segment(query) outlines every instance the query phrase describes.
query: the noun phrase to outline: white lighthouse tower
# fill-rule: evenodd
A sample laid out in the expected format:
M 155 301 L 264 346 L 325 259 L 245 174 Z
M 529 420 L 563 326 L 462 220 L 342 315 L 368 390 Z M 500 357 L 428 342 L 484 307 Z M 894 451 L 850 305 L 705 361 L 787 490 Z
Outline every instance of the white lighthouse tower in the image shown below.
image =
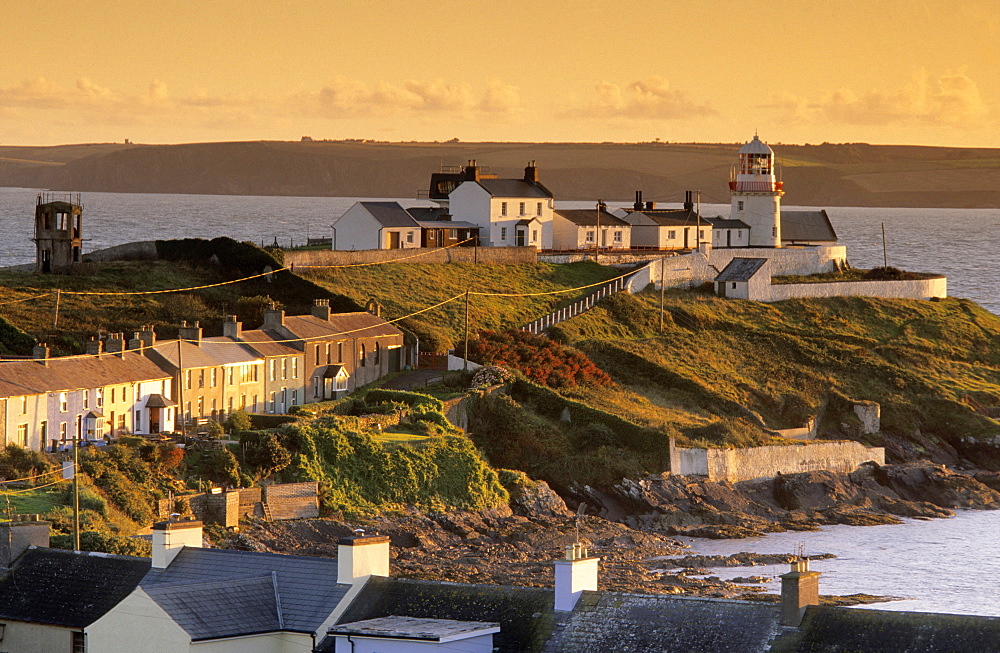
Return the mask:
M 753 140 L 745 144 L 739 151 L 739 164 L 732 172 L 729 184 L 732 197 L 730 219 L 740 220 L 749 226 L 749 247 L 781 247 L 780 198 L 784 194 L 781 181 L 777 181 L 774 172 L 774 154 L 770 147 L 759 139 L 756 133 Z

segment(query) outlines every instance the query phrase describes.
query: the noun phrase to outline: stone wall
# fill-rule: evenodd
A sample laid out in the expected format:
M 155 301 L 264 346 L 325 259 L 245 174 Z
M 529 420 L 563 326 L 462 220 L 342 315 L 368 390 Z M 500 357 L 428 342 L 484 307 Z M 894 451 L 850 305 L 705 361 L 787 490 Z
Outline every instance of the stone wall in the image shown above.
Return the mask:
M 789 474 L 819 470 L 843 473 L 849 473 L 865 462 L 873 461 L 883 465 L 885 461 L 884 449 L 880 447 L 870 448 L 853 441 L 836 442 L 812 442 L 800 445 L 751 447 L 735 449 L 671 448 L 671 474 L 708 476 L 709 480 L 735 482 L 760 478 L 771 478 L 779 474 Z
M 429 249 L 423 248 L 349 251 L 337 250 L 324 250 L 284 251 L 284 264 L 293 269 L 299 267 L 341 265 L 390 262 L 402 259 L 402 263 L 475 263 L 499 265 L 534 264 L 537 260 L 537 249 L 529 247 L 453 247 L 446 249 Z
M 263 486 L 263 501 L 269 508 L 271 518 L 275 520 L 319 517 L 318 483 L 314 481 Z
M 947 280 L 944 276 L 913 280 L 875 280 L 790 284 L 771 284 L 767 290 L 766 296 L 749 298 L 757 301 L 772 302 L 795 298 L 814 298 L 848 296 L 861 296 L 891 298 L 926 299 L 947 296 Z

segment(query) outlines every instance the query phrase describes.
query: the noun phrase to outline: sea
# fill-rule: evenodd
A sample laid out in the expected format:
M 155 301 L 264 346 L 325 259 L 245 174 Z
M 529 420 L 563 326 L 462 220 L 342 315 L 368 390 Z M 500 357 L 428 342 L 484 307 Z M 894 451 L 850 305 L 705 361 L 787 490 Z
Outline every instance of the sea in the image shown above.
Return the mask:
M 965 511 L 950 519 L 927 521 L 908 520 L 902 525 L 866 527 L 832 526 L 816 532 L 772 534 L 762 538 L 739 540 L 688 540 L 697 554 L 716 555 L 740 552 L 794 552 L 802 545 L 808 554 L 831 553 L 838 557 L 812 563 L 821 573 L 821 593 L 894 595 L 902 600 L 868 606 L 881 609 L 1000 615 L 1000 511 Z M 372 198 L 187 195 L 182 194 L 83 193 L 85 252 L 139 240 L 227 236 L 260 244 L 303 245 L 310 238 L 331 237 L 331 224 L 357 200 Z M 826 209 L 853 266 L 867 268 L 887 264 L 901 269 L 947 275 L 949 295 L 969 298 L 1000 316 L 1000 256 L 995 243 L 1000 235 L 1000 209 L 950 209 L 835 207 Z M 34 208 L 39 189 L 0 188 L 0 267 L 33 263 L 32 235 Z M 777 575 L 788 570 L 784 566 L 712 570 L 713 574 L 726 578 L 753 575 Z M 703 216 L 728 215 L 729 205 L 702 204 Z M 590 202 L 556 202 L 560 208 L 589 208 Z M 389 198 L 406 206 L 429 206 L 427 201 Z M 777 592 L 777 580 L 768 588 Z

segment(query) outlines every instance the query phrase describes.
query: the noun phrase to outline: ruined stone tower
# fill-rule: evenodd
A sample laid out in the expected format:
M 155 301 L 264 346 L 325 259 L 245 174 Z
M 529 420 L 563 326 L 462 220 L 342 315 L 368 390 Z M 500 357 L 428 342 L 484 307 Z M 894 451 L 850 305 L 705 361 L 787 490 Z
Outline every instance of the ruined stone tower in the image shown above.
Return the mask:
M 34 238 L 36 246 L 36 271 L 46 273 L 63 271 L 80 262 L 82 257 L 82 218 L 83 206 L 78 195 L 74 196 L 70 195 L 58 199 L 51 194 L 39 193 L 36 204 Z

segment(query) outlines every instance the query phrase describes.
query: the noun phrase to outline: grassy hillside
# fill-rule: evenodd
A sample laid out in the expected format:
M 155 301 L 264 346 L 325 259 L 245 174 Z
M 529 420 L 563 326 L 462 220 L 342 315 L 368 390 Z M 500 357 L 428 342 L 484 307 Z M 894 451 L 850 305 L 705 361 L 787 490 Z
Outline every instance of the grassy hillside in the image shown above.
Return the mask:
M 619 276 L 621 272 L 589 262 L 565 265 L 398 264 L 310 271 L 302 275 L 332 292 L 343 294 L 362 304 L 372 297 L 383 305 L 383 315 L 392 318 L 408 314 L 468 291 L 490 293 L 540 293 L 584 286 Z M 473 335 L 480 329 L 494 330 L 516 328 L 546 313 L 562 303 L 568 303 L 587 291 L 524 297 L 495 297 L 472 295 L 470 299 L 470 330 Z M 405 321 L 401 325 L 420 335 L 422 349 L 426 351 L 445 351 L 461 340 L 464 332 L 465 302 L 461 299 Z
M 429 176 L 443 165 L 460 165 L 473 158 L 503 176 L 520 176 L 528 160 L 538 161 L 543 181 L 561 200 L 632 200 L 635 190 L 643 190 L 647 199 L 679 202 L 687 189 L 701 189 L 706 202 L 729 202 L 726 181 L 740 144 L 628 143 L 462 143 L 272 142 L 244 142 L 152 146 L 101 144 L 48 147 L 0 147 L 0 185 L 93 191 L 325 196 L 411 197 L 428 186 Z M 1000 207 L 1000 151 L 993 149 L 852 144 L 774 145 L 785 182 L 785 203 L 827 206 Z

